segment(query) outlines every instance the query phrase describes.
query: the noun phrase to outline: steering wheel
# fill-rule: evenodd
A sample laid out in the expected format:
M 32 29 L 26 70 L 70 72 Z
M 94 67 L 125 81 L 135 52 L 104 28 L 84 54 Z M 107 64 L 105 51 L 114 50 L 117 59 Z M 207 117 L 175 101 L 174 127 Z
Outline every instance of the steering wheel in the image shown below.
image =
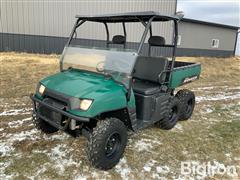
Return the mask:
M 99 62 L 96 66 L 97 73 L 98 72 L 103 72 L 104 70 L 104 61 Z

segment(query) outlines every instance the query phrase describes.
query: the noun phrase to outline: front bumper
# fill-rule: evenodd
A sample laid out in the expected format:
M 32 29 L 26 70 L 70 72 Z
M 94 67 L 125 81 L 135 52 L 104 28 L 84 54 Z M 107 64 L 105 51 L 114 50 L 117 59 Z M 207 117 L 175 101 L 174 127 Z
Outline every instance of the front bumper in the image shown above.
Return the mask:
M 33 118 L 37 118 L 37 117 L 42 119 L 47 122 L 51 125 L 61 130 L 65 130 L 67 129 L 71 119 L 73 119 L 79 122 L 85 122 L 85 123 L 90 121 L 90 119 L 89 118 L 81 117 L 71 114 L 66 111 L 59 108 L 53 106 L 47 103 L 42 101 L 37 98 L 32 94 L 31 93 L 30 97 L 33 103 Z M 36 103 L 40 104 L 40 105 L 45 107 L 55 112 L 60 114 L 65 117 L 66 117 L 67 121 L 64 126 L 60 125 L 61 124 L 56 123 L 52 120 L 40 114 L 38 110 L 37 111 L 37 107 Z

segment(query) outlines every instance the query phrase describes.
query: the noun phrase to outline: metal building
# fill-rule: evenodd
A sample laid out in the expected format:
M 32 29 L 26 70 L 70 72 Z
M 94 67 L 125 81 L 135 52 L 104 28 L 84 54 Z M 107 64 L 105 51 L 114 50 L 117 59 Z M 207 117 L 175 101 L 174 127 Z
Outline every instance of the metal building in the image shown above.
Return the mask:
M 61 53 L 64 46 L 75 21 L 75 15 L 78 14 L 84 15 L 103 14 L 123 12 L 150 11 L 156 11 L 162 14 L 172 15 L 176 12 L 177 0 L 120 0 L 116 1 L 112 0 L 76 0 L 72 1 L 48 0 L 37 1 L 31 0 L 3 0 L 0 4 L 0 51 L 23 51 L 37 53 Z M 179 48 L 177 51 L 177 56 L 229 56 L 234 55 L 236 40 L 237 27 L 216 24 L 193 20 L 185 19 L 179 24 Z M 78 34 L 78 38 L 85 38 L 82 42 L 84 45 L 92 43 L 96 43 L 99 45 L 105 45 L 106 36 L 104 27 L 101 25 L 94 25 L 90 24 L 82 27 Z M 144 27 L 140 23 L 137 25 L 126 25 L 127 33 L 127 40 L 130 45 L 140 41 L 140 38 L 143 32 Z M 153 34 L 165 37 L 167 43 L 172 42 L 172 23 L 164 23 L 158 26 L 154 25 Z M 122 30 L 121 26 L 109 26 L 110 36 L 122 34 Z M 163 50 L 156 50 L 165 55 L 172 53 L 168 48 Z
M 0 51 L 22 51 L 44 53 L 59 53 L 61 52 L 75 22 L 75 15 L 79 14 L 84 15 L 103 14 L 123 12 L 144 11 L 157 11 L 163 14 L 171 15 L 175 13 L 176 9 L 176 0 L 152 0 L 148 1 L 144 0 L 121 0 L 117 1 L 111 0 L 103 0 L 95 1 L 97 0 L 60 1 L 56 0 L 48 1 L 29 1 L 21 0 L 17 1 L 13 0 L 1 1 L 0 36 L 1 40 Z M 91 39 L 106 40 L 105 28 L 101 25 L 86 25 L 78 34 L 78 37 L 83 37 L 87 39 L 86 43 L 90 43 Z M 144 29 L 144 28 L 140 22 L 137 26 L 126 26 L 128 36 L 127 41 L 130 42 L 139 42 Z M 172 35 L 170 29 L 173 26 L 169 23 L 162 26 L 162 30 L 160 34 L 165 37 L 167 41 L 171 41 Z M 109 28 L 111 36 L 122 32 L 122 26 L 110 26 Z
M 179 25 L 179 36 L 177 56 L 204 56 L 225 57 L 234 56 L 235 54 L 237 43 L 238 27 L 226 25 L 207 22 L 196 20 L 183 18 Z

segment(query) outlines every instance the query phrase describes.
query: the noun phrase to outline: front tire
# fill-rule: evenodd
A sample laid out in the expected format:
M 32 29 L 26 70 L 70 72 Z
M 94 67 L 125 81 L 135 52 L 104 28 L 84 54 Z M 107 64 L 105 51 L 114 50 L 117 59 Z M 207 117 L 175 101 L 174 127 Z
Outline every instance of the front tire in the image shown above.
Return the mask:
M 88 142 L 87 151 L 88 158 L 90 162 L 94 167 L 99 169 L 106 170 L 110 169 L 116 165 L 119 161 L 123 154 L 127 143 L 127 129 L 123 122 L 116 118 L 111 118 L 103 120 L 102 120 L 98 122 L 96 128 L 94 128 L 92 134 L 91 134 Z

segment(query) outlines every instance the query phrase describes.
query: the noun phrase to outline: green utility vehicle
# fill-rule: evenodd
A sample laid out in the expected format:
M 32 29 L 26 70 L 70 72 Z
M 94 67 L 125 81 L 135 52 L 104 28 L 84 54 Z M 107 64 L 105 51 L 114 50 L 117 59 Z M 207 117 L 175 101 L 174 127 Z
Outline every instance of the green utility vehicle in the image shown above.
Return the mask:
M 118 163 L 124 152 L 127 142 L 128 131 L 136 131 L 150 126 L 155 125 L 162 129 L 170 129 L 174 127 L 178 120 L 186 120 L 190 118 L 194 109 L 195 99 L 194 93 L 188 90 L 181 90 L 174 94 L 175 88 L 198 79 L 200 75 L 201 65 L 197 63 L 181 62 L 175 62 L 175 54 L 177 46 L 178 28 L 178 23 L 182 17 L 181 15 L 170 16 L 164 15 L 154 12 L 135 12 L 131 13 L 91 16 L 76 16 L 77 19 L 61 57 L 60 62 L 60 72 L 50 76 L 40 81 L 35 94 L 30 96 L 33 102 L 33 120 L 37 128 L 46 133 L 52 133 L 61 130 L 75 137 L 82 135 L 88 139 L 87 151 L 88 159 L 94 167 L 105 170 L 112 168 Z M 81 46 L 77 44 L 81 39 L 76 38 L 77 29 L 89 22 L 101 24 L 106 31 L 106 47 L 91 47 Z M 163 36 L 153 35 L 154 24 L 162 23 L 168 23 L 172 23 L 172 43 L 168 43 Z M 127 27 L 138 24 L 144 28 L 143 34 L 139 34 L 141 39 L 139 43 L 133 43 L 127 42 Z M 123 29 L 123 35 L 115 35 L 110 41 L 109 25 L 121 25 Z M 156 50 L 167 48 L 172 50 L 170 55 L 154 56 L 152 48 Z M 131 49 L 127 49 L 128 46 L 137 47 L 137 50 Z M 143 55 L 143 51 L 148 52 L 147 55 Z

